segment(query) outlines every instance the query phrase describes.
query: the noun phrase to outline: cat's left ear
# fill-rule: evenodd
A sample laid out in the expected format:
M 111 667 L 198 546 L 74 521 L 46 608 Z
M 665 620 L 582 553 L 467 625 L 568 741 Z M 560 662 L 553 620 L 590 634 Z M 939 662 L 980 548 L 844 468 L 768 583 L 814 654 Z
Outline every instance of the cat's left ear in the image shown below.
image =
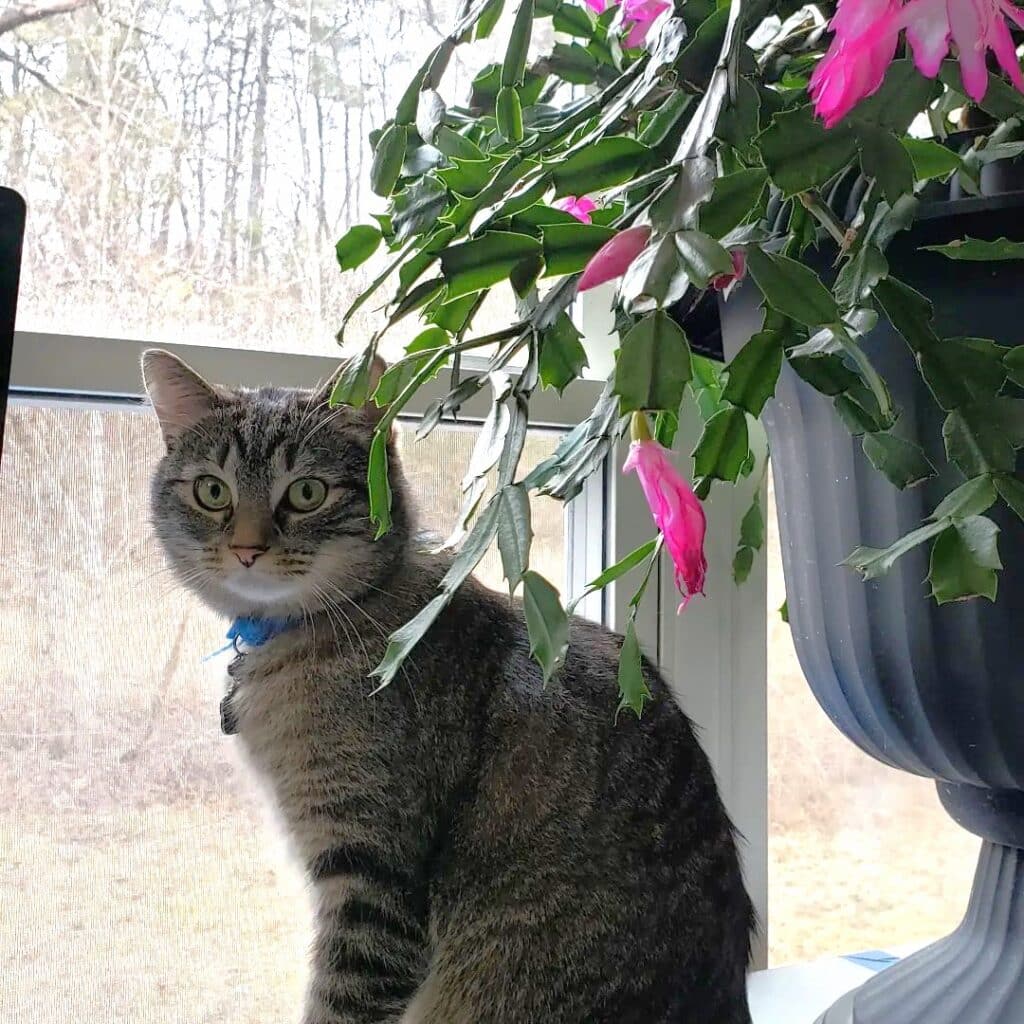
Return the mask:
M 150 349 L 142 354 L 142 373 L 144 384 L 158 418 L 165 441 L 169 446 L 175 439 L 213 413 L 223 403 L 224 395 L 184 362 L 170 353 L 159 349 Z
M 352 409 L 352 416 L 362 418 L 368 425 L 375 425 L 384 413 L 387 407 L 379 407 L 372 397 L 381 378 L 388 369 L 388 364 L 375 353 L 366 371 L 365 386 L 366 400 L 362 406 Z M 358 374 L 363 356 L 356 356 L 342 364 L 335 372 L 314 391 L 310 401 L 313 406 L 324 404 L 328 402 L 342 378 L 348 374 Z M 359 387 L 362 391 L 363 382 L 359 381 Z

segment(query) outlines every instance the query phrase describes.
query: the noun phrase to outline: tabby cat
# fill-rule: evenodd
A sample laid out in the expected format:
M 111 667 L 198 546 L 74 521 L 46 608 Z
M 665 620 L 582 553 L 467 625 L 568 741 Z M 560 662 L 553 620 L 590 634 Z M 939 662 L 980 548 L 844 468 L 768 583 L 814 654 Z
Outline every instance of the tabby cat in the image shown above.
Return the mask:
M 382 657 L 387 634 L 410 619 L 435 593 L 446 559 L 416 550 L 414 509 L 394 453 L 389 452 L 394 528 L 375 542 L 365 479 L 376 409 L 329 408 L 329 386 L 313 391 L 273 388 L 233 390 L 209 384 L 171 354 L 149 350 L 142 372 L 167 445 L 151 487 L 155 530 L 181 582 L 224 616 L 269 625 L 267 642 L 238 648 L 222 713 L 278 810 L 313 890 L 316 933 L 303 1024 L 749 1024 L 744 985 L 753 912 L 740 875 L 734 832 L 693 729 L 653 667 L 644 668 L 654 699 L 639 722 L 629 713 L 616 718 L 618 635 L 575 618 L 566 664 L 546 687 L 530 654 L 522 606 L 469 579 L 390 685 L 372 697 L 369 673 Z

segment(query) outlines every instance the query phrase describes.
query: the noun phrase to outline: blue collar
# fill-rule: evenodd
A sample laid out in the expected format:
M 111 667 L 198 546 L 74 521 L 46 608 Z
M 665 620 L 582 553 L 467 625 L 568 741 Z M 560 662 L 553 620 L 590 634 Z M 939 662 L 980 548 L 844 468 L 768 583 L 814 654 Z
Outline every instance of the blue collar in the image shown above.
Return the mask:
M 298 624 L 297 620 L 288 618 L 267 618 L 241 617 L 233 620 L 226 634 L 228 643 L 210 654 L 208 659 L 231 649 L 238 651 L 239 642 L 248 647 L 259 647 L 293 628 Z
M 246 617 L 235 619 L 231 624 L 225 637 L 234 644 L 239 641 L 250 647 L 259 647 L 292 628 L 297 624 L 295 620 L 288 618 L 251 618 Z

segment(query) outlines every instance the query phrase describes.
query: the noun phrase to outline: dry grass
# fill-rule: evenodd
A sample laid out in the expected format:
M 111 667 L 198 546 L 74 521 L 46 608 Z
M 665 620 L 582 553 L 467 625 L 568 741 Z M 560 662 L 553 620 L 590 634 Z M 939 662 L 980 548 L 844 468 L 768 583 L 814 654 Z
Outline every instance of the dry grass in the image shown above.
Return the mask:
M 145 529 L 145 478 L 158 444 L 152 422 L 132 414 L 15 409 L 0 479 L 0 848 L 0 1021 L 31 1024 L 134 1022 L 141 1024 L 274 1024 L 294 1020 L 303 984 L 307 920 L 301 883 L 216 725 L 221 666 L 197 664 L 197 653 L 216 648 L 223 625 L 168 585 Z M 931 785 L 878 766 L 841 737 L 817 708 L 796 665 L 787 628 L 773 617 L 770 638 L 771 951 L 775 963 L 925 939 L 952 929 L 965 902 L 977 845 L 940 812 Z M 409 452 L 406 465 L 436 525 L 451 521 L 455 511 L 453 479 L 465 464 L 471 435 L 453 431 Z M 557 505 L 537 511 L 538 553 L 546 572 L 557 580 L 562 559 L 562 519 Z M 778 565 L 772 567 L 772 608 L 782 603 Z M 532 459 L 549 451 L 553 437 L 532 440 Z M 488 562 L 484 573 L 496 584 L 496 563 Z

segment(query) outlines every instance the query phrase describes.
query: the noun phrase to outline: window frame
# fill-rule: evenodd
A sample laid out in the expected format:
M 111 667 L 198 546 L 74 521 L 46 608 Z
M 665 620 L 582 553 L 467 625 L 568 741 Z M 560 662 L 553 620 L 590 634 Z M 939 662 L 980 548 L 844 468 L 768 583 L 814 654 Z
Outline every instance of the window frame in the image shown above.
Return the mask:
M 715 489 L 709 507 L 707 600 L 694 600 L 682 616 L 675 615 L 679 597 L 664 559 L 637 617 L 637 632 L 646 653 L 657 662 L 696 725 L 718 779 L 723 799 L 742 836 L 744 871 L 760 924 L 750 968 L 763 969 L 767 960 L 767 870 L 766 563 L 761 553 L 746 584 L 735 586 L 730 570 L 740 523 L 757 483 Z M 212 379 L 243 385 L 313 386 L 336 370 L 340 357 L 49 333 L 15 331 L 9 398 L 48 404 L 95 404 L 147 406 L 138 363 L 144 350 L 159 346 L 180 356 Z M 566 596 L 580 594 L 589 580 L 655 535 L 648 508 L 635 481 L 619 472 L 629 444 L 624 440 L 604 467 L 589 479 L 581 495 L 565 506 L 567 540 Z M 539 388 L 530 402 L 530 427 L 570 429 L 589 414 L 611 366 L 616 338 L 609 329 L 610 305 L 602 288 L 586 298 L 578 311 L 594 379 L 576 380 L 562 394 Z M 618 629 L 624 628 L 634 581 L 627 579 L 580 603 L 580 613 Z M 404 412 L 415 418 L 432 402 L 447 393 L 451 372 L 446 370 L 420 390 Z M 678 451 L 690 452 L 700 432 L 699 418 L 691 407 L 681 417 Z M 481 423 L 490 405 L 486 392 L 465 403 L 459 423 Z

